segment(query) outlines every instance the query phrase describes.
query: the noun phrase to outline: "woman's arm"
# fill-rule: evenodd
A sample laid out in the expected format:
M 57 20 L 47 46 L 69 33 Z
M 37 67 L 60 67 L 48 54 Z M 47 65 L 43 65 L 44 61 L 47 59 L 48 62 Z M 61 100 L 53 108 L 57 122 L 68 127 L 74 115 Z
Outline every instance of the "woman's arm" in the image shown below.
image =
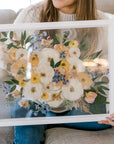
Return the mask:
M 114 120 L 112 120 L 114 117 L 114 113 L 109 116 L 111 117 L 106 117 L 106 120 L 103 120 L 97 122 L 100 124 L 106 124 L 114 126 Z

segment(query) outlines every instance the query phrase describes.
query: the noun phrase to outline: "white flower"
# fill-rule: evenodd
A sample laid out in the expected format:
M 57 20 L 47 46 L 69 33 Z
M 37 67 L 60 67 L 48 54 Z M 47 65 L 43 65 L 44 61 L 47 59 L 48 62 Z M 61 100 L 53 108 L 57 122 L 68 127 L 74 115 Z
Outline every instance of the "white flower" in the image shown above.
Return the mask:
M 18 60 L 24 59 L 27 60 L 27 54 L 28 54 L 26 49 L 17 49 L 16 53 L 15 54 L 15 58 Z
M 49 63 L 40 63 L 38 66 L 37 72 L 39 75 L 41 79 L 41 81 L 46 87 L 51 81 L 52 83 L 52 79 L 54 75 L 54 69 L 47 64 Z
M 7 46 L 5 43 L 1 42 L 0 43 L 0 53 L 3 52 L 7 52 L 8 51 Z
M 39 52 L 39 64 L 41 62 L 42 64 L 42 61 L 49 64 L 50 66 L 50 62 L 52 58 L 56 64 L 59 60 L 60 62 L 60 56 L 59 52 L 54 49 L 50 48 L 44 48 L 43 50 Z
M 71 57 L 78 57 L 79 59 L 80 55 L 80 49 L 78 48 L 70 48 L 69 52 Z
M 77 70 L 77 72 L 84 72 L 85 69 L 83 63 L 79 58 L 75 57 L 71 57 L 66 60 L 70 63 L 70 65 L 69 69 L 71 70 L 74 69 L 72 70 Z
M 61 89 L 60 86 L 56 86 L 54 82 L 53 84 L 52 82 L 44 88 L 46 89 L 44 90 L 49 91 L 56 91 Z
M 52 107 L 56 108 L 60 106 L 63 102 L 63 98 L 61 96 L 61 92 L 59 89 L 58 91 L 54 92 L 56 91 L 49 91 L 47 92 L 49 96 L 49 99 L 45 102 L 51 107 Z
M 41 97 L 43 93 L 43 88 L 41 84 L 40 83 L 36 84 L 31 84 L 33 83 L 30 82 L 26 83 L 26 84 L 23 88 L 23 94 L 25 99 L 35 101 L 41 98 Z
M 70 79 L 70 82 L 68 86 L 66 87 L 62 87 L 62 96 L 66 99 L 71 101 L 75 101 L 82 97 L 83 93 L 83 87 L 81 83 L 76 79 Z

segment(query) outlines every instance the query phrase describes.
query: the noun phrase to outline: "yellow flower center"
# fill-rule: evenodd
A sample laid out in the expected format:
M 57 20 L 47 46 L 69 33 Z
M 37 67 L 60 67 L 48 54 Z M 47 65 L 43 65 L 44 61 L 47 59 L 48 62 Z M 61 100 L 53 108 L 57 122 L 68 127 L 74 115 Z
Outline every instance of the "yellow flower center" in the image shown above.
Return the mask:
M 26 82 L 22 80 L 19 81 L 19 86 L 22 87 L 24 87 L 26 84 Z
M 36 92 L 36 88 L 34 87 L 32 87 L 31 90 L 32 93 L 35 93 Z
M 40 81 L 40 76 L 38 74 L 34 73 L 33 75 L 32 73 L 31 79 L 31 83 L 34 84 L 38 84 Z
M 47 100 L 49 97 L 49 95 L 45 92 L 44 92 L 41 98 L 44 100 Z

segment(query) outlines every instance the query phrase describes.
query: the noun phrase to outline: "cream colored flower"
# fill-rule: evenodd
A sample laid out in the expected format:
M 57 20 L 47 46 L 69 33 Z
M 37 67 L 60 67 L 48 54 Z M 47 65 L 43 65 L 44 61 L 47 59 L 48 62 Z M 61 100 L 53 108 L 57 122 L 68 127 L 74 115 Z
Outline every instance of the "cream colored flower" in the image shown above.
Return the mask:
M 13 48 L 9 50 L 9 57 L 12 61 L 16 61 L 16 57 L 15 57 L 17 49 L 15 48 Z
M 69 69 L 71 70 L 74 69 L 72 70 L 77 70 L 77 72 L 84 72 L 85 69 L 83 63 L 79 58 L 75 57 L 71 57 L 66 60 L 70 63 L 70 65 Z
M 78 48 L 71 48 L 69 51 L 71 57 L 78 57 L 79 59 L 80 55 L 80 49 Z
M 54 69 L 47 64 L 49 63 L 42 63 L 38 65 L 38 68 L 36 73 L 38 73 L 40 77 L 40 81 L 45 85 L 48 85 L 51 81 L 52 83 L 52 79 L 54 75 Z
M 45 87 L 45 89 L 47 92 L 50 91 L 57 91 L 61 89 L 61 87 L 60 86 L 56 86 L 54 82 L 51 82 L 50 84 Z
M 8 51 L 7 46 L 5 43 L 1 42 L 0 43 L 0 53 L 2 51 L 3 52 L 7 52 Z
M 26 75 L 26 68 L 27 64 L 26 60 L 20 60 L 16 62 L 11 66 L 11 72 L 14 77 L 18 80 L 21 81 L 19 80 L 23 80 Z
M 91 77 L 88 73 L 84 72 L 79 72 L 81 73 L 78 73 L 77 79 L 80 81 L 83 86 L 84 89 L 89 89 L 93 82 Z
M 22 49 L 17 49 L 16 53 L 15 51 L 15 56 L 16 60 L 20 60 L 24 59 L 27 60 L 27 57 L 28 53 L 26 49 L 24 49 L 20 48 Z
M 46 63 L 48 63 L 50 66 L 50 62 L 52 58 L 56 64 L 59 60 L 60 61 L 59 55 L 60 56 L 58 51 L 55 50 L 51 48 L 45 48 L 40 52 L 39 53 L 39 63 L 43 63 L 41 62 Z
M 35 101 L 41 98 L 41 97 L 43 93 L 43 88 L 41 84 L 40 83 L 36 84 L 31 84 L 33 83 L 29 82 L 23 87 L 23 94 L 25 99 Z
M 46 102 L 50 107 L 52 107 L 56 108 L 60 106 L 63 102 L 63 98 L 61 96 L 61 92 L 59 89 L 58 91 L 54 92 L 56 91 L 52 91 L 48 92 L 49 98 Z
M 76 79 L 70 79 L 70 82 L 68 86 L 66 87 L 62 87 L 62 96 L 66 99 L 71 101 L 75 101 L 82 97 L 83 93 L 83 87 L 81 83 Z

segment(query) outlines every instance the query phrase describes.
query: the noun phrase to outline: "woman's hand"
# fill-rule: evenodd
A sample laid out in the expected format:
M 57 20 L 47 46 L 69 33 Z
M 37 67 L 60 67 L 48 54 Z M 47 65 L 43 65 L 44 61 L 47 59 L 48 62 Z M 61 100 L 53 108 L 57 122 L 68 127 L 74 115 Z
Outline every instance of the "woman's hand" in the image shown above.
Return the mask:
M 106 117 L 106 120 L 103 120 L 97 122 L 100 124 L 106 124 L 114 126 L 114 120 L 111 119 L 114 118 L 114 113 L 109 116 L 111 117 Z

